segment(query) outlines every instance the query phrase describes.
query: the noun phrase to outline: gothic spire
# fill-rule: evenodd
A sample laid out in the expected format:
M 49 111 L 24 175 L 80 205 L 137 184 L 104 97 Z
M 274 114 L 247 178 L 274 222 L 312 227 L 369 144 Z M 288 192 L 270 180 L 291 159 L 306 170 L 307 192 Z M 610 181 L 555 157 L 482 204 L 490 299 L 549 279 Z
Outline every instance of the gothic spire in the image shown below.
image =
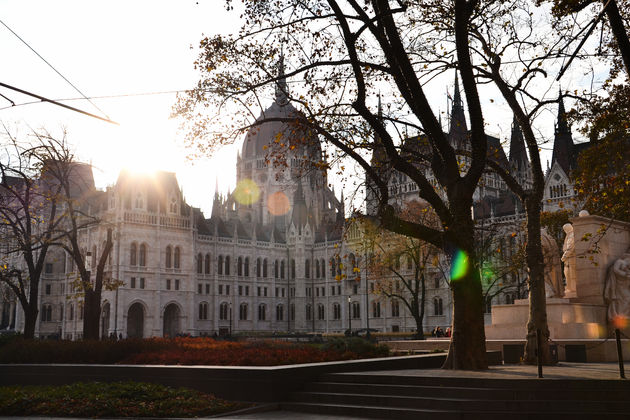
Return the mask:
M 516 118 L 513 118 L 509 154 L 509 161 L 513 168 L 519 171 L 526 170 L 528 163 L 528 156 L 527 156 L 525 144 L 522 132 Z
M 275 94 L 275 102 L 280 105 L 284 105 L 288 103 L 288 88 L 285 75 L 284 54 L 282 50 L 278 64 L 278 79 L 276 83 Z
M 552 165 L 557 161 L 560 165 L 567 175 L 575 166 L 574 145 L 570 128 L 568 124 L 567 118 L 564 105 L 562 92 L 560 90 L 558 101 L 558 114 L 555 132 L 554 144 L 552 158 Z
M 467 136 L 467 128 L 463 104 L 459 88 L 457 69 L 455 75 L 453 101 L 451 111 L 451 116 L 449 132 L 449 136 L 454 140 L 464 140 Z

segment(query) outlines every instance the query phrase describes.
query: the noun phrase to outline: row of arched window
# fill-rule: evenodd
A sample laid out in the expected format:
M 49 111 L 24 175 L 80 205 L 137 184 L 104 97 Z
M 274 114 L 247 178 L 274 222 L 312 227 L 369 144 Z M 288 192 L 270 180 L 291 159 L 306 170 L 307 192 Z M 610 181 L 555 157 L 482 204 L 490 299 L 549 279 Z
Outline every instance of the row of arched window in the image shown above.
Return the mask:
M 130 265 L 132 266 L 147 267 L 147 257 L 148 249 L 147 245 L 143 243 L 139 245 L 137 243 L 133 242 L 130 247 Z M 165 252 L 165 267 L 178 269 L 181 268 L 181 250 L 179 246 L 175 246 L 167 245 Z M 93 256 L 93 262 L 96 260 Z
M 43 304 L 40 313 L 40 320 L 43 322 L 53 322 L 53 304 Z M 75 317 L 75 313 L 74 304 L 70 303 L 67 307 L 67 317 L 68 321 L 72 321 Z M 78 320 L 83 320 L 83 302 L 78 302 L 77 316 L 76 314 Z M 63 305 L 60 305 L 59 312 L 58 310 L 59 318 L 57 321 L 63 321 Z

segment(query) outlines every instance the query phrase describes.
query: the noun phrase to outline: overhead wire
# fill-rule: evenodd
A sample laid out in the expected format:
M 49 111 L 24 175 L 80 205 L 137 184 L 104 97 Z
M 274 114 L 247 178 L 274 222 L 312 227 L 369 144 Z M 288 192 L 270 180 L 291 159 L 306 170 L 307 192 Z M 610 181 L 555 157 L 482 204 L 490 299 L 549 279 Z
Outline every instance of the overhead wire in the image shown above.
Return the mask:
M 71 86 L 91 104 L 109 120 L 110 120 L 110 117 L 94 103 L 80 90 L 63 75 L 51 64 L 22 38 L 5 23 L 0 19 L 0 23 L 6 28 L 15 36 L 34 53 Z

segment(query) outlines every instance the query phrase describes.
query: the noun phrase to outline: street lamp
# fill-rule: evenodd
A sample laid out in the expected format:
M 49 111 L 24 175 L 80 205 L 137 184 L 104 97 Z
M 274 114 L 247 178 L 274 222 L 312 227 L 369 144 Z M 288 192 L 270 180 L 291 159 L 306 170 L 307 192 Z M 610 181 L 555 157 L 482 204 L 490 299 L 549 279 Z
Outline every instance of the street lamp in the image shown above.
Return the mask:
M 352 335 L 351 320 L 351 298 L 352 297 L 348 296 L 348 310 L 349 328 L 350 336 Z

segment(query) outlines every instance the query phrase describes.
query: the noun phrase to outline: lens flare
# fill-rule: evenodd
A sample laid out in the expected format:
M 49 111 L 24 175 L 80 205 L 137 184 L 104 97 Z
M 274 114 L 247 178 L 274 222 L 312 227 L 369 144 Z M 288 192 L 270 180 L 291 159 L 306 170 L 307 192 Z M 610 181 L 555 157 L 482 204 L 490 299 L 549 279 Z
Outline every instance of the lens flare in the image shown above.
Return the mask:
M 462 250 L 457 250 L 454 254 L 452 262 L 451 271 L 451 281 L 456 281 L 462 279 L 467 274 L 470 269 L 470 265 L 469 256 Z
M 268 198 L 267 206 L 270 213 L 275 216 L 280 216 L 288 213 L 290 206 L 289 200 L 285 193 L 279 191 L 270 195 Z
M 243 205 L 250 205 L 255 203 L 259 200 L 260 196 L 260 190 L 254 180 L 248 179 L 244 179 L 238 183 L 234 192 L 234 196 L 237 202 Z
M 612 319 L 612 323 L 614 327 L 620 329 L 624 329 L 628 327 L 628 317 L 621 315 L 617 315 Z

